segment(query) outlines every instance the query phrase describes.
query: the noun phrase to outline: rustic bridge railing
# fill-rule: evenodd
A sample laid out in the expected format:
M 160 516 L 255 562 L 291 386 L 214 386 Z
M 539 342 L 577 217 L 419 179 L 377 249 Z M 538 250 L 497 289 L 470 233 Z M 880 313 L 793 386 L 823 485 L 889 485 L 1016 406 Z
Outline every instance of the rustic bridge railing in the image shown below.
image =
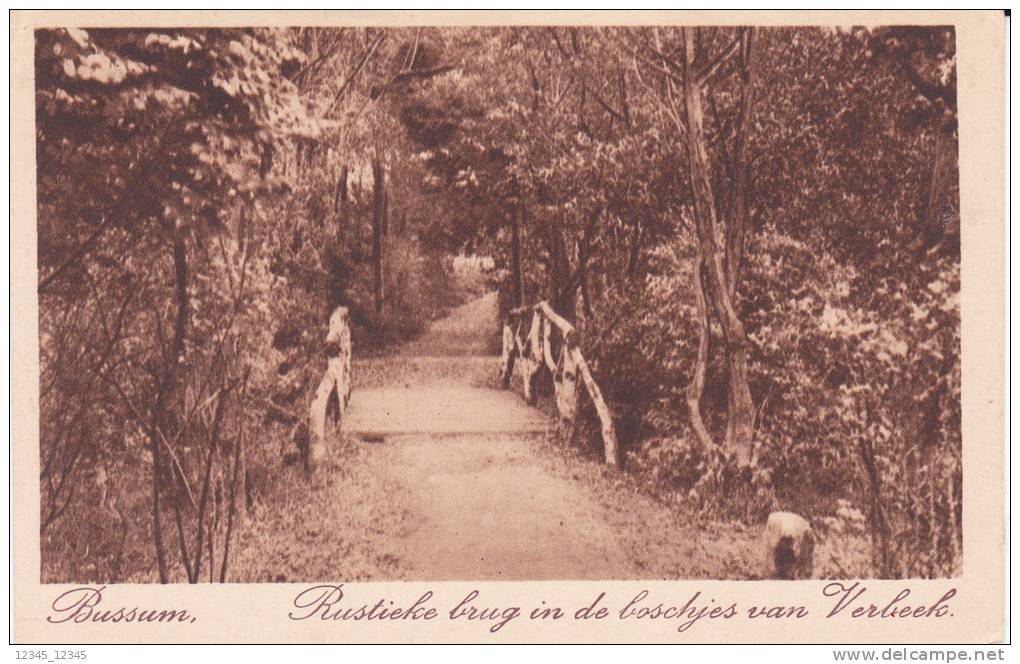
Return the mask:
M 577 334 L 572 324 L 554 311 L 547 302 L 543 301 L 535 305 L 516 308 L 509 312 L 503 327 L 502 357 L 500 370 L 503 389 L 509 389 L 514 368 L 519 358 L 525 399 L 530 406 L 536 403 L 536 380 L 543 365 L 549 370 L 553 378 L 556 405 L 561 421 L 572 426 L 577 415 L 578 375 L 594 405 L 600 421 L 606 463 L 617 468 L 620 464 L 619 449 L 611 413 L 578 345 Z
M 309 410 L 309 444 L 306 462 L 309 468 L 313 468 L 325 459 L 327 452 L 327 419 L 331 397 L 336 394 L 336 421 L 342 426 L 352 388 L 351 359 L 351 337 L 347 307 L 340 306 L 335 309 L 330 318 L 328 331 L 325 342 L 325 351 L 328 358 L 327 369 L 317 389 Z

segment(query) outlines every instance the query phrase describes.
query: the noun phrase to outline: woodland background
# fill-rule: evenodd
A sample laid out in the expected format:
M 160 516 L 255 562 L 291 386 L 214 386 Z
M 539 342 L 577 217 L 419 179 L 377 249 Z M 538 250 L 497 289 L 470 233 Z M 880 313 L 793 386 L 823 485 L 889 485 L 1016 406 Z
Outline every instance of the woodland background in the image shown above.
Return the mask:
M 955 47 L 953 28 L 533 28 L 66 29 L 35 32 L 38 214 L 42 580 L 230 581 L 230 545 L 248 529 L 258 502 L 307 489 L 279 469 L 308 439 L 303 414 L 325 363 L 321 343 L 330 311 L 339 304 L 350 306 L 356 355 L 374 353 L 419 334 L 432 319 L 484 289 L 498 289 L 502 311 L 545 298 L 579 329 L 582 348 L 617 419 L 627 472 L 659 498 L 718 520 L 755 524 L 774 508 L 798 510 L 822 530 L 865 533 L 875 577 L 939 577 L 961 573 L 960 270 Z M 568 446 L 594 455 L 598 430 L 589 407 Z M 456 255 L 491 257 L 483 285 L 457 275 Z

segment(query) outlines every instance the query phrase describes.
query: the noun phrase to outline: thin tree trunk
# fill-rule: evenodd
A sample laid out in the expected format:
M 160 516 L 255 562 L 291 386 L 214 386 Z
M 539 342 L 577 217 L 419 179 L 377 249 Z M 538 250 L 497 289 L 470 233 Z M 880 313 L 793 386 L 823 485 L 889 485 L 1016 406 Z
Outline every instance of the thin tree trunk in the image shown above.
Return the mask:
M 749 204 L 749 188 L 748 183 L 750 174 L 746 156 L 748 136 L 755 104 L 755 72 L 753 52 L 754 28 L 746 28 L 742 36 L 741 54 L 743 85 L 741 93 L 741 106 L 735 134 L 732 158 L 733 183 L 729 222 L 726 229 L 727 269 L 728 288 L 731 299 L 736 295 L 744 251 L 746 230 L 748 226 Z
M 215 567 L 216 536 L 219 528 L 221 503 L 220 502 L 220 487 L 218 483 L 215 491 L 214 498 L 213 523 L 208 535 L 208 565 L 209 569 L 208 576 L 208 583 L 214 583 Z
M 704 257 L 699 255 L 693 266 L 692 275 L 699 329 L 698 349 L 692 378 L 687 387 L 686 396 L 688 409 L 692 427 L 701 445 L 707 449 L 715 446 L 702 417 L 700 403 L 705 384 L 710 347 L 710 326 L 703 279 L 704 265 Z
M 564 297 L 563 242 L 561 230 L 553 221 L 548 221 L 546 225 L 546 239 L 549 256 L 549 298 L 555 311 L 560 314 L 564 314 Z
M 521 220 L 522 212 L 519 200 L 514 206 L 511 218 L 511 273 L 514 308 L 525 305 L 525 292 L 522 262 Z
M 591 304 L 591 296 L 589 286 L 589 276 L 586 264 L 578 268 L 582 270 L 580 277 L 580 288 L 582 296 L 582 301 L 584 316 L 589 319 L 593 317 L 593 312 Z
M 728 295 L 732 301 L 736 298 L 743 257 L 749 210 L 748 197 L 749 166 L 746 162 L 747 140 L 755 103 L 754 28 L 746 28 L 741 38 L 741 59 L 743 83 L 741 95 L 741 105 L 732 157 L 733 183 L 729 222 L 726 228 L 726 270 Z M 727 393 L 728 413 L 740 412 L 742 406 L 741 382 L 746 386 L 746 378 L 742 381 L 730 379 Z M 735 440 L 743 434 L 738 429 L 743 423 L 740 419 L 730 416 L 727 425 L 727 441 Z M 728 359 L 732 376 L 735 364 L 741 362 L 740 357 L 733 357 L 730 351 Z M 751 424 L 753 428 L 753 409 Z
M 583 247 L 579 248 L 578 265 L 575 273 L 571 273 L 563 227 L 551 221 L 546 226 L 548 247 L 550 256 L 550 301 L 555 311 L 572 324 L 576 319 L 576 293 L 579 287 L 585 287 L 584 281 L 587 257 L 587 251 Z M 581 239 L 582 244 L 587 240 Z
M 340 171 L 334 201 L 334 212 L 336 220 L 335 238 L 333 244 L 334 250 L 330 251 L 328 257 L 328 277 L 326 289 L 327 313 L 331 313 L 337 306 L 344 303 L 349 277 L 346 262 L 343 258 L 343 248 L 347 242 L 345 236 L 348 224 L 349 207 L 348 194 L 349 167 L 345 164 Z
M 152 504 L 151 517 L 153 521 L 153 540 L 155 549 L 160 583 L 168 583 L 168 574 L 163 541 L 161 521 L 160 478 L 162 471 L 161 457 L 159 448 L 158 435 L 154 430 L 150 434 L 150 452 L 153 458 L 152 487 Z
M 197 515 L 198 528 L 196 548 L 194 556 L 193 569 L 194 578 L 192 583 L 196 583 L 200 580 L 203 552 L 203 542 L 206 531 L 206 511 L 210 494 L 212 474 L 216 459 L 216 449 L 218 445 L 219 430 L 223 415 L 228 392 L 224 390 L 218 398 L 209 439 L 209 447 L 205 464 L 203 485 Z M 213 560 L 210 555 L 209 561 L 210 569 L 213 565 Z
M 177 303 L 177 312 L 171 349 L 162 378 L 156 385 L 156 396 L 151 413 L 151 421 L 149 429 L 149 438 L 153 467 L 152 502 L 153 537 L 160 583 L 167 583 L 169 578 L 162 534 L 161 507 L 162 458 L 160 434 L 164 429 L 164 418 L 166 402 L 173 390 L 176 371 L 184 346 L 189 316 L 188 273 L 187 255 L 185 240 L 179 229 L 173 228 L 173 248 L 172 252 L 174 265 L 175 291 Z
M 694 31 L 686 27 L 683 31 L 685 43 L 684 54 L 685 74 L 683 86 L 687 126 L 687 141 L 691 181 L 695 202 L 695 221 L 698 228 L 698 239 L 702 254 L 707 260 L 710 286 L 708 290 L 722 327 L 728 364 L 731 396 L 728 410 L 726 446 L 742 465 L 749 463 L 753 437 L 753 407 L 747 377 L 747 352 L 746 335 L 731 298 L 724 256 L 719 244 L 719 221 L 711 184 L 710 171 L 703 126 L 704 118 L 700 88 L 693 74 L 696 50 Z
M 234 443 L 234 455 L 229 496 L 229 501 L 226 530 L 224 537 L 223 553 L 219 576 L 220 583 L 225 583 L 227 574 L 231 540 L 235 521 L 237 493 L 237 487 L 241 477 L 240 468 L 243 459 L 244 431 L 243 427 Z M 246 394 L 246 381 L 242 394 Z M 244 399 L 242 395 L 242 403 Z
M 871 503 L 869 511 L 869 519 L 871 528 L 872 540 L 873 561 L 879 572 L 879 578 L 895 578 L 894 564 L 891 548 L 889 524 L 884 511 L 884 501 L 880 475 L 877 466 L 872 441 L 866 436 L 861 436 L 859 440 L 859 452 L 869 483 Z
M 915 241 L 915 245 L 918 251 L 926 250 L 937 245 L 942 238 L 944 231 L 944 226 L 941 219 L 941 208 L 940 204 L 944 178 L 943 157 L 945 140 L 940 130 L 936 130 L 934 140 L 931 171 L 928 191 L 920 215 L 920 230 Z
M 187 578 L 190 584 L 193 582 L 194 571 L 191 561 L 191 557 L 188 550 L 187 541 L 180 506 L 176 503 L 173 507 L 178 540 L 182 563 L 185 568 Z
M 349 167 L 345 165 L 341 168 L 338 180 L 334 202 L 334 210 L 338 219 L 338 236 L 343 232 L 346 225 L 347 206 L 348 196 L 348 189 Z
M 373 290 L 376 317 L 381 315 L 382 311 L 384 294 L 383 289 L 383 245 L 382 247 L 385 198 L 385 170 L 377 157 L 373 162 L 373 175 L 374 179 L 373 194 L 372 244 L 373 256 Z

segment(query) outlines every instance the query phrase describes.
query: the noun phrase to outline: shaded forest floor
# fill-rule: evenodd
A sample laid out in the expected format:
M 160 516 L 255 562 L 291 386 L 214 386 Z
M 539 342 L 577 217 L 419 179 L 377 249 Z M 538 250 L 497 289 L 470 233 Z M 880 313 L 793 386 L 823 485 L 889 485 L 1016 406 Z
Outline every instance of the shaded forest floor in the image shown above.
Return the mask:
M 529 421 L 518 421 L 521 397 L 497 389 L 497 357 L 484 355 L 494 325 L 495 297 L 490 294 L 457 308 L 420 337 L 382 357 L 356 361 L 352 413 L 358 413 L 358 395 L 384 394 L 388 397 L 363 404 L 360 416 L 393 428 L 389 435 L 371 436 L 372 443 L 350 432 L 335 439 L 330 465 L 309 479 L 299 468 L 285 468 L 277 493 L 262 503 L 248 525 L 231 564 L 231 580 L 240 582 L 349 580 L 445 580 L 759 578 L 765 565 L 759 530 L 740 523 L 697 520 L 679 506 L 649 495 L 634 477 L 614 471 L 563 446 L 551 427 L 541 432 L 539 412 L 530 409 Z M 456 427 L 428 421 L 438 395 Z M 838 576 L 825 563 L 831 556 L 824 541 L 816 553 L 816 571 Z M 408 428 L 386 409 L 391 407 L 415 422 Z

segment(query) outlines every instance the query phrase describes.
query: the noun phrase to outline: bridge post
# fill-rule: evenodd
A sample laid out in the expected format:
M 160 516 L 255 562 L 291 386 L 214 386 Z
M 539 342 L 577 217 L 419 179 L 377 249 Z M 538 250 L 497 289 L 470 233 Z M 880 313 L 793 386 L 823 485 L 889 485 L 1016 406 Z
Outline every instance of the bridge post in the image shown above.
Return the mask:
M 605 462 L 614 467 L 619 467 L 621 462 L 619 447 L 611 414 L 598 385 L 594 380 L 586 361 L 580 352 L 579 348 L 575 347 L 571 350 L 579 373 L 588 391 L 594 405 L 601 424 L 601 430 L 604 446 Z
M 504 390 L 509 389 L 511 383 L 512 375 L 517 353 L 516 338 L 515 334 L 509 323 L 503 324 L 502 345 L 502 352 L 500 370 L 501 385 Z
M 541 328 L 541 314 L 536 311 L 533 315 L 529 334 L 525 342 L 526 348 L 521 349 L 525 399 L 528 405 L 535 405 L 537 398 L 535 379 L 543 361 L 541 354 L 540 340 Z
M 350 398 L 352 387 L 351 362 L 351 337 L 349 323 L 348 308 L 340 306 L 336 308 L 330 318 L 329 328 L 325 341 L 324 350 L 328 360 L 326 371 L 317 389 L 309 410 L 309 428 L 310 436 L 305 464 L 308 469 L 313 470 L 325 460 L 328 451 L 326 419 L 332 397 L 336 394 L 336 416 L 338 424 L 342 423 Z
M 560 365 L 554 373 L 554 381 L 557 409 L 563 426 L 568 427 L 572 426 L 576 417 L 577 405 L 577 368 L 573 353 L 565 340 L 562 347 Z

